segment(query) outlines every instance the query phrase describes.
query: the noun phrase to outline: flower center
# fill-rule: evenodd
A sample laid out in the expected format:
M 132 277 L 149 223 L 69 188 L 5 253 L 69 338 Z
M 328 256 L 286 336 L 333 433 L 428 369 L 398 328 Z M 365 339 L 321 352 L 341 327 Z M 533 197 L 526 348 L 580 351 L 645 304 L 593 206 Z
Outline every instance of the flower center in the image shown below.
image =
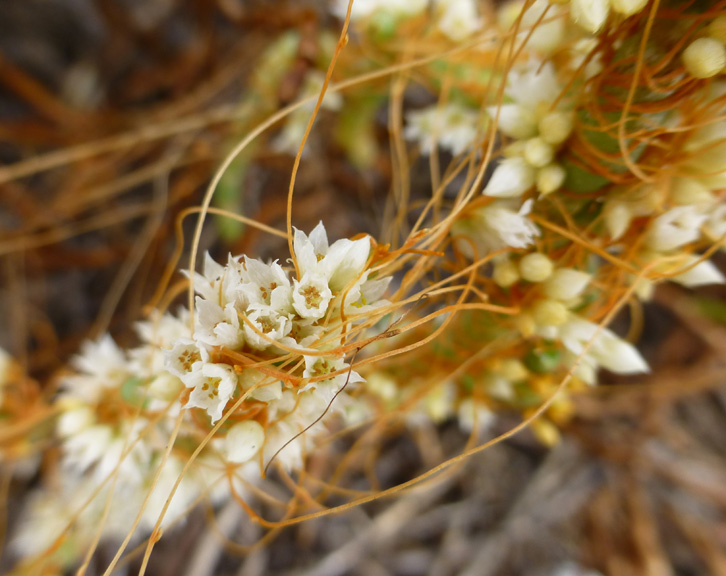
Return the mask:
M 221 382 L 221 378 L 208 378 L 202 386 L 202 390 L 208 393 L 208 397 L 212 400 L 219 396 L 219 383 Z
M 201 360 L 200 352 L 189 350 L 185 350 L 178 356 L 178 360 L 184 370 L 188 372 L 192 370 L 192 365 L 196 362 Z
M 322 297 L 318 288 L 314 286 L 310 285 L 300 291 L 301 295 L 305 298 L 305 303 L 308 308 L 318 308 L 322 300 Z

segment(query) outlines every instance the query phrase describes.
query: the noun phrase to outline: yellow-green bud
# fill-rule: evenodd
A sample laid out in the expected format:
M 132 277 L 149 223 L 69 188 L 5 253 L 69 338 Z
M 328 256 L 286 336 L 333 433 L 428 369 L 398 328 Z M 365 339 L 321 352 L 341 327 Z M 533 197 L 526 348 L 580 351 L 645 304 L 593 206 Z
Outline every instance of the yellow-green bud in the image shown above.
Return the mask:
M 511 382 L 517 382 L 525 379 L 529 376 L 529 372 L 521 360 L 514 358 L 506 358 L 501 361 L 497 368 L 498 373 L 503 377 Z
M 525 256 L 520 260 L 519 267 L 522 278 L 530 282 L 541 282 L 549 278 L 553 271 L 553 264 L 549 258 L 543 254 L 539 253 L 533 253 Z
M 553 160 L 555 151 L 552 145 L 546 142 L 541 137 L 535 137 L 528 140 L 525 147 L 524 154 L 526 160 L 532 167 L 540 168 L 547 165 Z
M 684 51 L 682 56 L 685 67 L 690 74 L 697 78 L 704 79 L 712 77 L 723 71 L 726 66 L 726 48 L 719 41 L 712 38 L 699 38 L 691 43 Z
M 708 188 L 698 181 L 692 178 L 675 178 L 672 183 L 670 197 L 675 204 L 682 205 L 708 204 L 713 201 L 713 196 Z
M 537 327 L 536 323 L 531 315 L 525 312 L 522 312 L 516 316 L 515 320 L 515 324 L 517 328 L 524 338 L 528 338 L 534 335 L 536 331 Z
M 726 44 L 726 15 L 720 15 L 713 20 L 709 25 L 707 29 L 707 32 L 710 37 L 722 43 L 722 44 Z
M 570 135 L 573 129 L 573 121 L 571 113 L 556 111 L 545 115 L 539 120 L 538 127 L 540 136 L 544 141 L 554 145 L 558 145 L 564 142 Z
M 546 299 L 544 300 L 538 300 L 531 308 L 531 314 L 536 323 L 541 326 L 561 326 L 567 322 L 569 314 L 565 305 L 558 301 Z
M 508 260 L 504 260 L 495 264 L 493 272 L 493 279 L 496 284 L 502 288 L 506 288 L 511 286 L 519 281 L 520 277 L 519 271 L 516 265 L 512 262 Z
M 547 195 L 557 190 L 564 184 L 566 177 L 566 170 L 559 164 L 552 163 L 538 170 L 536 181 L 537 190 L 542 194 Z

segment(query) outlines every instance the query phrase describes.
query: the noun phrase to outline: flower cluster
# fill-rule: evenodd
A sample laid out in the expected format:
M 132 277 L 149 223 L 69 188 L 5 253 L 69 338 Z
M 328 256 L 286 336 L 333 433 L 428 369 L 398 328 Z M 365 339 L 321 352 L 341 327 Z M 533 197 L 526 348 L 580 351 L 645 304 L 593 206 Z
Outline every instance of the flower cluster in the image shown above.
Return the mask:
M 14 545 L 25 557 L 37 554 L 63 540 L 71 549 L 87 547 L 99 526 L 105 536 L 121 538 L 131 531 L 139 513 L 137 534 L 149 533 L 157 522 L 168 497 L 172 499 L 161 526 L 177 522 L 200 497 L 219 503 L 258 481 L 272 460 L 289 469 L 299 468 L 316 435 L 325 430 L 326 415 L 345 411 L 352 401 L 347 393 L 363 380 L 345 360 L 341 346 L 357 337 L 350 327 L 387 302 L 381 298 L 391 278 L 375 278 L 369 267 L 370 237 L 329 243 L 322 222 L 308 235 L 296 230 L 294 240 L 294 261 L 299 275 L 292 277 L 278 262 L 267 263 L 248 257 L 230 258 L 224 267 L 206 256 L 203 272 L 191 276 L 197 294 L 192 331 L 189 311 L 182 310 L 176 315 L 158 313 L 136 327 L 142 344 L 126 352 L 107 335 L 94 342 L 86 342 L 71 364 L 75 371 L 64 378 L 57 404 L 61 411 L 55 431 L 61 446 L 61 499 L 51 491 L 40 491 L 26 511 L 26 519 Z M 214 428 L 224 415 L 228 422 Z M 196 449 L 201 450 L 195 460 L 189 460 Z

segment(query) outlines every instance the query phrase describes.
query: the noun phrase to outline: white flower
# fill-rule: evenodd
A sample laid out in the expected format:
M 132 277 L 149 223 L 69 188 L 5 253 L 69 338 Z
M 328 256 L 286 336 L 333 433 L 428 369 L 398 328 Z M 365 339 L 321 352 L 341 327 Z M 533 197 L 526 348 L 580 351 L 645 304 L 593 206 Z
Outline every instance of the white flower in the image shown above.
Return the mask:
M 345 303 L 345 310 L 346 314 L 363 314 L 390 303 L 386 300 L 381 298 L 387 289 L 393 277 L 386 277 L 378 279 L 366 279 L 348 292 Z
M 437 24 L 440 31 L 451 40 L 455 42 L 460 42 L 465 40 L 481 28 L 483 23 L 478 11 L 476 2 L 473 0 L 436 0 L 437 8 L 439 12 L 439 17 Z
M 298 314 L 303 318 L 315 319 L 316 320 L 323 317 L 328 309 L 328 305 L 333 296 L 325 277 L 308 272 L 304 274 L 300 282 L 294 279 L 294 284 L 292 296 L 293 300 L 293 306 Z
M 264 429 L 257 421 L 251 420 L 247 420 L 234 425 L 230 428 L 225 438 L 225 445 L 227 460 L 234 463 L 242 463 L 251 459 L 260 449 L 264 443 L 265 435 Z
M 238 270 L 230 255 L 228 266 L 223 266 L 214 261 L 208 253 L 205 253 L 204 270 L 202 274 L 194 272 L 192 278 L 195 291 L 206 300 L 215 303 L 222 307 L 226 306 L 229 302 L 234 302 L 236 297 L 236 289 L 240 281 Z M 188 271 L 183 271 L 183 273 L 188 276 Z
M 178 312 L 176 316 L 169 313 L 160 314 L 157 310 L 153 311 L 149 320 L 135 323 L 135 328 L 138 335 L 143 342 L 161 348 L 170 348 L 180 338 L 188 337 L 190 335 L 189 318 L 189 312 L 182 307 Z
M 149 456 L 149 449 L 144 440 L 139 440 L 139 434 L 147 423 L 142 419 L 137 419 L 134 424 L 124 424 L 120 429 L 104 424 L 96 424 L 81 428 L 63 438 L 62 447 L 64 468 L 75 474 L 81 474 L 93 467 L 92 477 L 97 484 L 104 481 L 120 463 L 119 474 L 123 481 L 132 483 L 140 481 L 143 467 Z M 121 461 L 124 451 L 133 445 L 130 451 Z M 68 428 L 68 420 L 65 424 L 66 432 L 72 432 Z
M 357 372 L 350 370 L 350 366 L 345 362 L 343 358 L 333 358 L 317 356 L 305 356 L 305 369 L 303 373 L 303 378 L 321 378 L 334 372 L 342 371 L 341 373 L 326 379 L 310 382 L 298 390 L 301 392 L 312 390 L 316 390 L 324 395 L 328 395 L 325 399 L 327 402 L 332 401 L 332 396 L 345 385 L 351 386 L 364 380 Z
M 505 94 L 514 102 L 497 106 L 492 106 L 486 109 L 491 119 L 498 118 L 498 128 L 502 133 L 518 140 L 528 139 L 537 136 L 540 111 L 544 104 L 550 104 L 556 100 L 560 93 L 561 89 L 553 67 L 549 62 L 542 64 L 534 59 L 526 64 L 512 70 L 508 73 Z
M 693 206 L 680 206 L 672 209 L 653 220 L 648 229 L 644 245 L 651 250 L 666 252 L 680 247 L 696 240 L 700 237 L 700 228 L 708 217 Z
M 199 346 L 195 341 L 184 338 L 179 338 L 171 349 L 163 351 L 165 369 L 172 374 L 179 378 L 183 378 L 192 371 L 196 363 L 208 360 L 208 354 L 205 348 Z
M 256 349 L 261 350 L 265 350 L 275 342 L 280 341 L 289 334 L 292 328 L 292 323 L 286 315 L 278 313 L 273 307 L 263 306 L 249 308 L 246 315 L 249 322 L 260 332 L 264 334 L 264 337 L 258 333 L 245 323 L 244 328 L 247 344 Z
M 217 303 L 197 297 L 196 302 L 196 327 L 194 336 L 200 342 L 210 346 L 221 346 L 233 349 L 241 347 L 244 340 L 243 333 L 240 329 L 240 323 L 237 310 L 232 303 L 227 304 L 223 310 Z
M 507 77 L 506 95 L 511 98 L 519 105 L 531 111 L 536 111 L 541 103 L 552 104 L 560 94 L 561 87 L 557 79 L 554 66 L 549 62 L 543 62 L 533 59 L 524 65 L 511 70 Z
M 81 373 L 64 378 L 63 387 L 66 394 L 74 397 L 81 398 L 90 403 L 94 403 L 103 395 L 105 390 L 113 388 L 119 388 L 130 376 L 127 359 L 123 351 L 118 347 L 107 333 L 96 341 L 85 341 L 81 348 L 81 354 L 74 357 L 71 361 L 71 365 Z
M 616 373 L 626 374 L 642 372 L 649 372 L 648 365 L 634 346 L 618 337 L 611 331 L 606 328 L 599 329 L 598 325 L 573 315 L 570 320 L 558 329 L 559 337 L 567 349 L 575 355 L 581 354 L 589 341 L 593 340 L 585 356 L 588 362 L 594 362 L 598 365 Z
M 239 293 L 243 294 L 251 307 L 269 306 L 278 312 L 283 313 L 292 312 L 291 297 L 291 288 L 288 276 L 279 264 L 275 261 L 268 265 L 259 260 L 245 257 L 241 266 L 241 273 L 242 284 L 238 288 Z
M 515 157 L 502 160 L 497 166 L 489 181 L 483 191 L 484 195 L 495 197 L 507 198 L 520 196 L 534 186 L 536 181 L 536 170 L 532 167 L 522 158 Z
M 717 267 L 709 260 L 703 260 L 685 272 L 671 278 L 672 281 L 683 285 L 687 287 L 694 287 L 711 284 L 721 284 L 726 283 L 726 279 Z M 701 258 L 694 255 L 687 255 L 679 266 L 679 268 L 684 268 L 692 265 Z
M 237 387 L 237 377 L 232 367 L 225 364 L 204 362 L 195 366 L 193 370 L 181 378 L 186 387 L 193 388 L 185 408 L 197 407 L 206 410 L 214 423 L 221 418 L 223 410 Z
M 534 238 L 540 235 L 540 231 L 534 223 L 526 216 L 531 202 L 526 202 L 519 211 L 509 209 L 510 203 L 503 201 L 498 201 L 473 211 L 470 218 L 458 222 L 452 229 L 453 234 L 464 234 L 470 237 L 477 249 L 477 256 L 482 257 L 490 253 L 507 247 L 518 248 L 525 248 L 533 244 Z M 465 240 L 456 245 L 469 258 L 474 258 L 470 243 Z
M 321 221 L 311 233 L 309 237 L 299 230 L 295 229 L 294 246 L 294 251 L 300 271 L 304 278 L 308 273 L 312 277 L 325 278 L 330 289 L 334 294 L 348 287 L 363 274 L 370 252 L 370 241 L 368 237 L 353 241 L 346 239 L 340 239 L 329 246 L 324 226 Z
M 406 116 L 406 126 L 404 130 L 404 138 L 418 143 L 422 154 L 430 155 L 437 143 L 443 150 L 448 150 L 454 155 L 459 155 L 474 145 L 480 120 L 479 112 L 465 107 L 456 103 L 449 103 L 444 106 L 435 105 L 419 110 L 408 112 Z

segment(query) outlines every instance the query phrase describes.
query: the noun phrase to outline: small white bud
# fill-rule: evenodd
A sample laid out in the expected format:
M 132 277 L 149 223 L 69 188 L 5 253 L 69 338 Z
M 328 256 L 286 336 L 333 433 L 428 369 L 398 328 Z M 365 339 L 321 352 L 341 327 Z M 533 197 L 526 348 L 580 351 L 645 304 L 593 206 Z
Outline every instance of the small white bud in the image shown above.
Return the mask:
M 450 382 L 444 382 L 432 390 L 422 401 L 422 406 L 424 410 L 432 420 L 436 423 L 442 422 L 452 415 L 453 411 L 453 389 Z
M 524 256 L 519 263 L 519 267 L 522 278 L 530 282 L 541 282 L 548 279 L 551 275 L 553 271 L 553 263 L 548 257 L 540 253 L 534 253 Z
M 511 286 L 518 282 L 520 278 L 518 267 L 514 263 L 509 260 L 503 260 L 495 264 L 493 272 L 493 279 L 496 284 L 502 288 L 506 288 Z
M 184 386 L 179 378 L 167 372 L 163 372 L 150 383 L 148 390 L 148 394 L 150 397 L 166 401 L 170 401 L 176 398 Z
M 572 0 L 571 5 L 571 17 L 573 21 L 587 31 L 593 34 L 597 33 L 605 23 L 609 14 L 610 0 Z
M 687 71 L 696 78 L 704 79 L 712 77 L 723 71 L 726 66 L 726 49 L 722 43 L 715 39 L 711 38 L 699 38 L 691 43 L 683 52 L 682 58 Z
M 684 286 L 689 287 L 694 287 L 712 284 L 722 284 L 726 282 L 726 279 L 717 267 L 710 260 L 703 260 L 682 274 L 673 277 L 671 280 Z M 685 268 L 692 265 L 700 258 L 694 255 L 690 255 L 685 258 L 680 267 Z
M 536 168 L 541 168 L 549 164 L 553 160 L 555 152 L 554 147 L 539 137 L 535 137 L 528 140 L 525 146 L 524 156 L 527 162 L 532 166 Z
M 561 188 L 565 181 L 566 177 L 566 171 L 560 164 L 552 163 L 538 170 L 536 182 L 537 190 L 543 195 L 549 194 Z
M 459 423 L 462 429 L 468 432 L 476 431 L 480 433 L 484 431 L 490 427 L 495 419 L 494 413 L 490 411 L 487 407 L 480 403 L 476 403 L 472 398 L 465 398 L 459 405 L 458 413 Z
M 531 308 L 531 314 L 536 323 L 541 326 L 560 326 L 566 323 L 569 317 L 569 313 L 565 305 L 558 301 L 547 299 L 545 300 L 538 300 Z
M 496 106 L 488 108 L 488 113 L 492 119 L 496 118 L 498 113 L 498 128 L 500 132 L 515 139 L 526 139 L 535 136 L 537 132 L 537 121 L 534 113 L 529 109 L 517 104 L 505 104 L 498 108 Z
M 521 158 L 508 158 L 501 161 L 496 168 L 482 194 L 494 197 L 501 197 L 506 198 L 519 196 L 534 186 L 536 178 L 536 171 Z
M 590 274 L 569 268 L 561 268 L 554 271 L 552 275 L 545 282 L 543 286 L 544 292 L 548 298 L 565 301 L 568 301 L 580 295 L 592 278 Z
M 247 420 L 234 425 L 229 430 L 225 438 L 225 445 L 227 454 L 227 458 L 230 462 L 239 463 L 245 462 L 251 459 L 259 450 L 264 442 L 265 433 L 263 427 L 257 422 L 253 420 Z
M 57 422 L 57 431 L 59 436 L 64 437 L 72 436 L 92 426 L 96 419 L 94 414 L 89 407 L 82 405 L 76 408 L 73 408 L 62 413 Z
M 649 0 L 609 0 L 614 11 L 627 17 L 635 14 L 641 11 L 647 4 Z
M 399 391 L 396 381 L 385 373 L 379 372 L 373 372 L 367 376 L 366 385 L 366 389 L 383 400 L 388 403 L 394 403 L 398 397 Z
M 559 111 L 555 111 L 547 114 L 540 119 L 538 126 L 540 137 L 545 141 L 553 145 L 558 145 L 564 142 L 571 135 L 573 128 L 573 121 L 572 114 Z

